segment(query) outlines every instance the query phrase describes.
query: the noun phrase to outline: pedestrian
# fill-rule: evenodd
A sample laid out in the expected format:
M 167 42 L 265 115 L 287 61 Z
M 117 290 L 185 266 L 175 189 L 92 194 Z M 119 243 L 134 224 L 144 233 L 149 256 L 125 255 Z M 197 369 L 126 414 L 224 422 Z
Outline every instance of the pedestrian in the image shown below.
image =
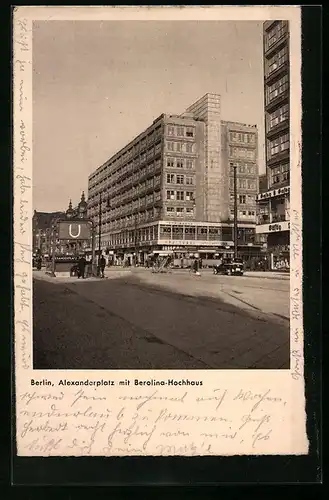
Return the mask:
M 198 268 L 199 266 L 198 261 L 199 260 L 195 259 L 193 264 L 193 268 L 196 275 L 198 272 Z
M 102 255 L 100 259 L 99 265 L 100 267 L 100 274 L 101 278 L 104 278 L 104 274 L 106 263 L 105 257 Z
M 83 279 L 85 278 L 85 274 L 86 260 L 84 256 L 81 256 L 78 261 L 78 278 L 82 277 Z

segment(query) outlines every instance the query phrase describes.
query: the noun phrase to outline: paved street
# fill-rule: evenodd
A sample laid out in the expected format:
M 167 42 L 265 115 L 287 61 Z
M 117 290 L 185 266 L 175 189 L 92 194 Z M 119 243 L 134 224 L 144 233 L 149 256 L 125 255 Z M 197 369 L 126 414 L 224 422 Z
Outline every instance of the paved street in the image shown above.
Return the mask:
M 211 271 L 202 271 L 199 277 L 182 270 L 175 270 L 167 274 L 154 274 L 149 270 L 137 268 L 131 271 L 119 270 L 108 270 L 106 279 L 78 280 L 74 278 L 47 278 L 43 271 L 34 273 L 34 368 L 46 369 L 200 369 L 289 368 L 289 280 L 287 276 L 251 273 L 241 277 L 214 276 Z

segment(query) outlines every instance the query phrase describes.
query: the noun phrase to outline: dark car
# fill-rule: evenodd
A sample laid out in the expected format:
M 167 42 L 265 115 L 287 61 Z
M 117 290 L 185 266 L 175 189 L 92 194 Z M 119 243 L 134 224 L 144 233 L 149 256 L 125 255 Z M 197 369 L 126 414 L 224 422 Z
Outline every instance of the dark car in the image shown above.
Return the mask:
M 224 260 L 221 264 L 214 266 L 213 270 L 214 274 L 234 275 L 238 275 L 242 276 L 244 271 L 244 266 L 243 261 L 244 260 L 236 258 L 238 259 L 228 259 Z

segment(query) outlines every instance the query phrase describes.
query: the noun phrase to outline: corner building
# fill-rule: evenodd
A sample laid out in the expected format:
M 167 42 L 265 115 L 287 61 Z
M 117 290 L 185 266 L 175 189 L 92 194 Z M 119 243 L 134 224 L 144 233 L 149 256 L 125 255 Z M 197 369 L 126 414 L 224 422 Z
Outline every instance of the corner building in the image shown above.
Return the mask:
M 233 252 L 233 229 L 232 204 L 233 186 L 230 182 L 229 146 L 222 138 L 233 130 L 246 130 L 254 137 L 245 151 L 253 150 L 252 171 L 253 183 L 250 195 L 255 197 L 258 187 L 257 150 L 257 129 L 243 124 L 231 124 L 220 121 L 220 95 L 207 94 L 180 115 L 162 114 L 141 134 L 89 176 L 88 193 L 88 213 L 98 227 L 100 195 L 102 191 L 102 250 L 112 252 L 119 260 L 136 254 L 139 262 L 143 263 L 149 253 L 169 252 L 180 258 L 197 253 L 205 259 L 221 254 L 227 254 Z M 255 232 L 255 206 L 251 203 L 239 222 L 239 251 L 250 253 Z
M 289 269 L 290 235 L 290 143 L 289 110 L 290 87 L 289 82 L 289 21 L 266 21 L 263 26 L 264 54 L 264 94 L 265 116 L 266 162 L 267 189 L 258 195 L 258 210 L 259 216 L 256 230 L 258 234 L 267 235 L 267 250 L 270 260 L 271 269 Z

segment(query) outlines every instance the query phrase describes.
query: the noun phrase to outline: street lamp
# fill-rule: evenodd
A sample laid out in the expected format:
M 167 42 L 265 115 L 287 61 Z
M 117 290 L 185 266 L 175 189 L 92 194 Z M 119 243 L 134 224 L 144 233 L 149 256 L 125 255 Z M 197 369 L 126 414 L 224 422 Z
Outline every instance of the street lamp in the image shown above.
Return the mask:
M 237 165 L 233 163 L 233 169 L 234 179 L 233 177 L 234 183 L 234 258 L 236 259 L 238 255 L 238 238 L 237 217 Z
M 98 260 L 97 275 L 101 274 L 100 273 L 100 267 L 101 251 L 101 247 L 102 227 L 102 191 L 100 191 L 99 206 L 99 219 L 98 223 L 99 227 L 98 236 Z M 110 207 L 110 203 L 109 196 L 107 198 L 107 205 L 108 209 Z

